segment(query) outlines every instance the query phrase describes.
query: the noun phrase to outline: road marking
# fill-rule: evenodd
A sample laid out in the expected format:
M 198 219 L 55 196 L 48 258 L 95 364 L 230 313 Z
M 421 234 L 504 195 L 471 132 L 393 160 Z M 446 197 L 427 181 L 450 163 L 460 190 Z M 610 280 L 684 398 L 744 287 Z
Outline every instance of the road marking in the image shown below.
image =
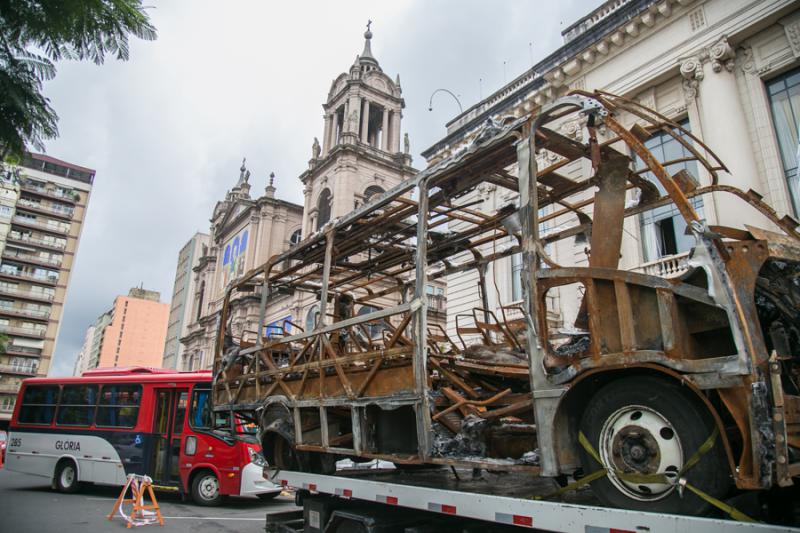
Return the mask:
M 164 516 L 163 519 L 179 519 L 202 520 L 212 520 L 249 521 L 263 521 L 264 517 L 253 518 L 249 518 L 245 517 L 243 518 L 227 517 L 198 517 L 184 516 L 180 517 Z

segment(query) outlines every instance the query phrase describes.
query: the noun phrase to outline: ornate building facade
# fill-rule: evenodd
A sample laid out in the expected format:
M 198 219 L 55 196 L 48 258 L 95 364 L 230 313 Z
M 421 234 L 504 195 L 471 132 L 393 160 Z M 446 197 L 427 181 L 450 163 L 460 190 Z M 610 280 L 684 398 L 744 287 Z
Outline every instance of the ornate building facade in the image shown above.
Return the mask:
M 469 144 L 489 118 L 499 121 L 532 113 L 572 90 L 603 90 L 635 100 L 680 124 L 716 152 L 730 172 L 720 172 L 720 183 L 755 191 L 782 216 L 797 217 L 800 206 L 800 183 L 798 179 L 798 128 L 800 124 L 800 10 L 797 3 L 787 0 L 609 0 L 563 31 L 564 44 L 533 67 L 448 123 L 448 134 L 422 154 L 430 162 L 436 162 Z M 621 267 L 649 274 L 672 276 L 685 271 L 688 252 L 693 243 L 678 212 L 668 209 L 654 209 L 626 221 Z M 749 224 L 771 229 L 770 223 L 731 195 L 716 193 L 697 199 L 695 207 L 710 223 L 742 228 Z M 487 275 L 497 281 L 497 291 L 489 297 L 493 309 L 522 299 L 520 278 L 521 260 L 515 256 L 495 264 Z M 685 169 L 704 187 L 712 182 L 706 169 L 680 162 L 685 147 L 657 132 L 646 141 L 648 148 L 674 164 L 667 168 L 672 173 Z M 455 315 L 476 306 L 475 281 L 464 274 L 447 277 L 448 329 L 453 333 Z M 569 324 L 580 298 L 563 291 L 555 291 L 548 303 L 554 322 Z M 586 244 L 564 242 L 548 252 L 555 261 L 564 266 L 588 264 Z M 487 210 L 516 200 L 515 195 L 485 187 L 475 193 Z M 562 122 L 560 132 L 577 139 L 586 133 L 585 123 Z M 561 170 L 568 177 L 589 170 L 572 165 Z M 539 164 L 556 161 L 556 155 L 542 149 Z M 635 123 L 635 116 L 617 117 L 629 127 Z M 558 229 L 544 226 L 543 232 Z
M 211 366 L 220 310 L 226 288 L 233 279 L 323 228 L 327 223 L 348 213 L 374 195 L 382 193 L 417 173 L 412 167 L 407 136 L 401 138 L 402 111 L 405 105 L 398 75 L 394 80 L 384 72 L 371 50 L 372 33 L 368 28 L 364 35 L 364 48 L 351 67 L 333 80 L 325 103 L 322 143 L 315 137 L 308 169 L 298 177 L 303 185 L 304 205 L 300 206 L 276 198 L 272 175 L 264 195 L 254 199 L 250 195 L 249 172 L 243 163 L 237 184 L 215 208 L 211 222 L 209 246 L 204 248 L 193 269 L 196 289 L 192 301 L 192 314 L 187 334 L 180 339 L 185 348 L 177 367 L 181 369 L 207 368 Z M 275 296 L 269 301 L 266 311 L 268 336 L 275 331 L 291 331 L 293 327 L 313 325 L 318 317 L 318 301 L 309 295 Z M 254 339 L 257 334 L 260 298 L 250 295 L 233 303 L 231 322 L 235 338 Z

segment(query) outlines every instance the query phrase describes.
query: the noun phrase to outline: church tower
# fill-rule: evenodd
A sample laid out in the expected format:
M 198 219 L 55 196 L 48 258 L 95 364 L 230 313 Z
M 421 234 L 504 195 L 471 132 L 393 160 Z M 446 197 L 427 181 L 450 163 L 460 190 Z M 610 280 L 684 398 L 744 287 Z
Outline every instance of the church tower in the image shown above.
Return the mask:
M 374 195 L 385 191 L 416 173 L 411 164 L 407 135 L 401 139 L 402 110 L 405 105 L 398 75 L 394 81 L 383 72 L 371 49 L 370 21 L 364 34 L 364 49 L 347 72 L 340 74 L 332 83 L 324 108 L 324 126 L 321 145 L 315 137 L 308 170 L 299 177 L 304 185 L 305 206 L 303 224 L 303 237 L 315 232 L 331 220 L 343 216 L 370 199 Z

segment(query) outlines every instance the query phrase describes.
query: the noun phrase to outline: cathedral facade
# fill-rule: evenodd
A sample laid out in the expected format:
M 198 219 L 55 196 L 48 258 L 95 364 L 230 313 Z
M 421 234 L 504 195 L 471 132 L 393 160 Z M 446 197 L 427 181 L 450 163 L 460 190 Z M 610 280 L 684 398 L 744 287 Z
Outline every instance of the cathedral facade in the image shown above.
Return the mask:
M 180 340 L 184 347 L 177 369 L 186 370 L 211 367 L 220 312 L 226 289 L 233 280 L 274 255 L 284 252 L 335 219 L 347 214 L 363 203 L 414 175 L 417 171 L 411 167 L 408 136 L 401 134 L 402 111 L 405 105 L 398 75 L 393 79 L 384 73 L 371 50 L 372 32 L 367 28 L 363 50 L 348 71 L 333 79 L 325 104 L 322 143 L 315 137 L 308 168 L 298 177 L 303 185 L 304 206 L 275 198 L 274 175 L 260 197 L 251 196 L 250 173 L 243 162 L 237 183 L 215 207 L 211 220 L 209 246 L 204 246 L 193 267 L 195 293 L 189 297 L 191 320 Z M 309 295 L 276 297 L 268 302 L 266 336 L 278 331 L 290 333 L 293 327 L 313 326 L 319 315 L 318 301 Z M 259 300 L 258 296 L 246 296 L 232 302 L 231 324 L 235 337 L 254 340 L 258 336 Z

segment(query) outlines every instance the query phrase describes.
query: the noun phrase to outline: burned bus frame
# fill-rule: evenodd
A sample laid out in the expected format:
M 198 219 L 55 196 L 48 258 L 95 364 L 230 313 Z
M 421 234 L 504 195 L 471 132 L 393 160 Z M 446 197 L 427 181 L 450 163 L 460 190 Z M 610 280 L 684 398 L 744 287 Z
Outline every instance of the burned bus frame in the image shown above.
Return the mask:
M 769 259 L 796 264 L 800 256 L 797 222 L 788 216 L 781 218 L 755 193 L 718 183 L 718 173 L 728 171 L 711 150 L 678 124 L 630 100 L 606 93 L 577 91 L 527 117 L 488 123 L 469 145 L 303 240 L 300 244 L 247 273 L 228 288 L 223 305 L 215 355 L 215 408 L 258 412 L 262 439 L 279 467 L 324 470 L 324 457 L 382 458 L 401 464 L 433 463 L 530 472 L 550 476 L 573 473 L 580 465 L 577 421 L 595 393 L 614 379 L 654 375 L 684 385 L 707 410 L 720 434 L 725 457 L 737 487 L 753 489 L 790 484 L 800 469 L 789 449 L 800 446 L 798 391 L 784 389 L 788 373 L 797 372 L 786 330 L 798 327 L 790 308 L 773 336 L 766 335 L 754 298 L 761 270 Z M 670 279 L 619 269 L 624 219 L 670 203 L 677 208 L 695 239 L 688 275 Z M 524 436 L 539 453 L 537 464 L 437 451 L 438 427 L 457 435 L 470 415 L 502 425 L 504 419 L 531 430 Z M 457 340 L 428 323 L 427 281 L 475 269 L 484 306 L 473 311 L 472 327 L 459 328 Z M 544 308 L 546 291 L 576 281 L 585 289 L 579 313 L 585 324 L 587 347 L 577 355 L 554 351 Z M 487 307 L 485 274 L 488 263 L 522 252 L 524 303 L 519 320 L 500 319 Z M 264 334 L 266 309 L 271 298 L 303 291 L 318 296 L 320 319 L 314 330 L 268 338 Z M 709 225 L 698 216 L 689 199 L 713 193 L 728 193 L 750 205 L 784 233 Z M 252 340 L 235 343 L 227 326 L 236 297 L 260 292 L 259 334 Z M 546 244 L 585 234 L 591 247 L 587 267 L 561 267 L 547 253 Z M 519 193 L 519 203 L 488 214 L 476 209 L 468 194 L 484 182 Z M 690 155 L 676 161 L 658 161 L 643 142 L 658 131 L 679 141 Z M 461 334 L 477 336 L 490 350 L 523 353 L 523 364 L 471 359 Z M 581 120 L 589 139 L 586 144 L 558 133 L 552 125 L 573 116 Z M 670 175 L 668 165 L 694 160 L 711 176 L 711 185 L 701 186 L 686 170 Z M 589 177 L 568 178 L 558 171 L 578 159 L 591 163 Z M 388 298 L 392 301 L 363 316 L 346 312 L 347 302 L 371 306 Z M 551 165 L 539 170 L 535 154 L 544 151 L 557 156 Z M 366 325 L 380 323 L 383 332 L 379 341 L 364 333 Z M 543 221 L 570 220 L 549 233 L 540 234 Z M 386 416 L 377 432 L 394 432 L 392 439 L 375 435 L 376 416 Z M 626 205 L 629 189 L 639 189 L 639 203 Z M 644 171 L 632 170 L 632 153 L 645 163 Z M 636 120 L 625 128 L 618 119 L 624 113 Z M 645 170 L 656 178 L 660 188 L 643 176 Z M 766 295 L 779 308 L 781 297 Z

